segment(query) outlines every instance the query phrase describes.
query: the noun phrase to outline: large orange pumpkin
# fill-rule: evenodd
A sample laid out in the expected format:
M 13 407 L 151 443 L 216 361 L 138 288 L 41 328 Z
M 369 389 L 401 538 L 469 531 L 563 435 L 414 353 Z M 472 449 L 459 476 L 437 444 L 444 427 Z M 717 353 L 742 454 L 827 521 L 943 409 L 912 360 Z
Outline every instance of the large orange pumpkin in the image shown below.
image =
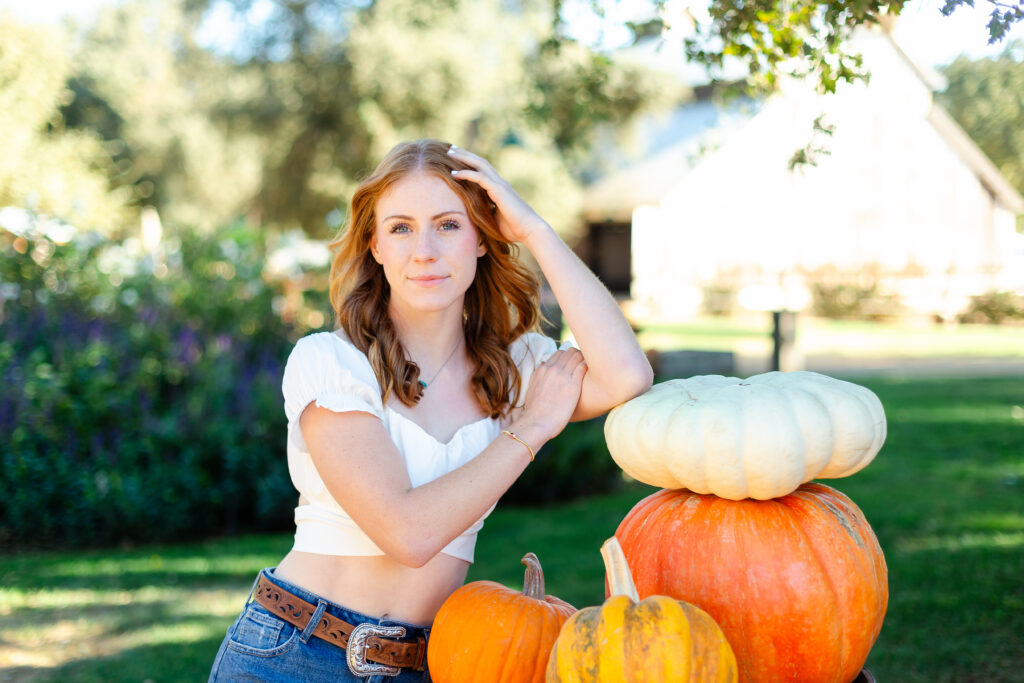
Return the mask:
M 546 678 L 547 683 L 633 683 L 670 681 L 676 683 L 737 683 L 736 660 L 722 631 L 709 615 L 695 606 L 664 596 L 650 596 L 643 600 L 639 599 L 624 556 L 617 540 L 613 536 L 601 548 L 612 595 L 599 607 L 587 607 L 574 614 L 565 624 L 551 653 Z
M 624 519 L 616 532 L 630 565 L 639 595 L 668 595 L 701 607 L 721 626 L 737 658 L 741 681 L 778 682 L 849 683 L 859 674 L 880 631 L 888 601 L 887 568 L 876 537 L 858 507 L 845 495 L 827 486 L 811 482 L 781 499 L 733 501 L 683 490 L 662 490 L 640 501 Z
M 428 643 L 428 660 L 431 678 L 437 683 L 543 683 L 549 654 L 563 624 L 577 609 L 555 596 L 546 595 L 542 568 L 536 555 L 529 552 L 521 561 L 526 566 L 523 592 L 519 592 L 492 581 L 475 581 L 460 587 L 444 603 L 435 618 Z

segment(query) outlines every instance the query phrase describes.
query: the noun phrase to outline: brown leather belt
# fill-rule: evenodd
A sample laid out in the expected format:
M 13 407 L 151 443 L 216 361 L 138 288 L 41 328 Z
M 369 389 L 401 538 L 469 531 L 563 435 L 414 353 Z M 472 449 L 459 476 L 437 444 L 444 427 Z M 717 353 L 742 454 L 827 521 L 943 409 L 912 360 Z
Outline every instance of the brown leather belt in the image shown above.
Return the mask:
M 405 631 L 399 627 L 385 627 L 367 623 L 356 626 L 324 612 L 312 635 L 347 650 L 352 637 L 353 650 L 359 648 L 360 652 L 348 652 L 348 660 L 351 669 L 354 659 L 358 661 L 365 660 L 389 667 L 410 668 L 421 671 L 425 668 L 426 650 L 426 639 L 421 635 L 414 641 L 398 641 L 375 633 Z M 255 600 L 270 612 L 299 629 L 304 630 L 318 607 L 298 597 L 260 575 L 255 592 Z M 386 672 L 369 665 L 358 673 L 390 673 L 395 676 L 398 672 Z

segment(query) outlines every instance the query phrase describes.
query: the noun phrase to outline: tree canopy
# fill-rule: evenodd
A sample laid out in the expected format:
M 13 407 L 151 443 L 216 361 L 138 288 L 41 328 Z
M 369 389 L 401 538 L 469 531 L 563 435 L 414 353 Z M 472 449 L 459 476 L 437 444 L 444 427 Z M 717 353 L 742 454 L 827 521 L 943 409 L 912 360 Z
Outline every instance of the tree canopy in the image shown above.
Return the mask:
M 72 70 L 70 61 L 62 49 L 63 33 L 55 29 L 23 26 L 0 14 L 0 109 L 3 113 L 3 123 L 0 127 L 0 206 L 18 206 L 88 227 L 97 226 L 120 219 L 121 197 L 110 192 L 107 178 L 111 171 L 110 160 L 99 136 L 93 130 L 69 130 L 59 110 L 69 97 L 64 85 Z
M 1024 67 L 1024 40 L 1009 44 L 997 57 L 975 60 L 960 56 L 942 70 L 949 85 L 937 98 L 1019 192 L 1024 195 Z M 1018 226 L 1024 230 L 1024 215 L 1018 218 Z
M 680 101 L 686 90 L 671 77 L 622 60 L 568 36 L 561 0 L 129 0 L 105 7 L 93 22 L 59 31 L 21 25 L 8 17 L 0 19 L 0 99 L 6 122 L 0 133 L 0 205 L 15 204 L 115 235 L 145 205 L 155 206 L 167 222 L 209 229 L 240 220 L 278 230 L 301 226 L 311 236 L 326 237 L 343 222 L 351 189 L 389 147 L 402 138 L 432 136 L 459 143 L 486 154 L 561 231 L 572 229 L 579 206 L 579 170 L 595 129 L 603 123 L 623 123 L 645 111 Z M 715 74 L 729 58 L 747 66 L 749 87 L 770 90 L 782 73 L 806 74 L 826 93 L 840 81 L 863 77 L 859 56 L 845 52 L 850 31 L 902 10 L 904 0 L 841 2 L 712 0 L 699 15 L 668 0 L 650 0 L 650 20 L 629 25 L 636 39 L 650 39 L 690 21 L 685 55 Z M 998 40 L 1011 24 L 1024 18 L 1024 4 L 992 1 L 991 40 Z M 948 0 L 941 10 L 948 13 L 971 0 Z M 1003 170 L 1017 183 L 1020 177 L 1009 160 Z M 613 0 L 579 0 L 600 9 Z M 998 144 L 981 144 L 997 160 Z
M 411 0 L 351 2 L 344 0 L 231 0 L 132 1 L 107 9 L 78 42 L 75 60 L 81 66 L 69 82 L 75 98 L 63 108 L 71 126 L 98 132 L 114 151 L 115 184 L 129 189 L 135 203 L 153 203 L 169 221 L 214 226 L 243 214 L 251 221 L 274 228 L 302 227 L 313 236 L 327 236 L 341 223 L 353 186 L 397 140 L 413 137 L 437 137 L 470 146 L 491 158 L 560 229 L 570 229 L 578 207 L 571 165 L 597 123 L 623 121 L 656 104 L 677 101 L 685 90 L 667 77 L 622 64 L 573 41 L 552 42 L 551 6 L 542 1 L 461 0 L 427 3 Z M 212 45 L 200 45 L 203 23 L 212 11 L 228 17 L 239 32 L 231 41 L 215 36 Z
M 890 16 L 900 15 L 907 0 L 870 0 L 815 2 L 808 0 L 709 0 L 706 5 L 675 0 L 650 0 L 659 17 L 641 26 L 644 35 L 651 35 L 684 27 L 686 60 L 706 66 L 712 74 L 720 73 L 728 60 L 738 60 L 747 67 L 746 87 L 755 91 L 772 90 L 782 74 L 813 78 L 821 92 L 834 92 L 838 81 L 853 81 L 867 77 L 859 55 L 849 50 L 848 41 L 853 30 L 860 26 L 875 24 Z M 1024 20 L 1024 1 L 984 0 L 990 10 L 988 43 L 999 43 L 1014 23 Z M 974 0 L 945 0 L 939 11 L 948 16 L 964 5 L 974 6 Z M 591 0 L 592 6 L 601 12 L 603 0 Z

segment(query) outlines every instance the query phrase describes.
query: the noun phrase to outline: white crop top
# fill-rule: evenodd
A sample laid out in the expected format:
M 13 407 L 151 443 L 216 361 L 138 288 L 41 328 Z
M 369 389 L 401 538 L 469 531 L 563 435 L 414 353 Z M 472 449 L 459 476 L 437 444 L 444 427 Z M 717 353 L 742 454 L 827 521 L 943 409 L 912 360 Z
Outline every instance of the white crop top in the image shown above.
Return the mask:
M 403 457 L 413 487 L 425 484 L 457 468 L 475 457 L 501 433 L 500 420 L 485 417 L 461 427 L 448 443 L 441 443 L 405 416 L 382 404 L 380 389 L 369 361 L 340 331 L 311 334 L 299 340 L 290 354 L 284 371 L 282 388 L 288 425 L 287 452 L 289 472 L 294 485 L 306 501 L 295 509 L 296 532 L 293 549 L 318 554 L 357 556 L 384 555 L 383 551 L 361 530 L 327 490 L 312 460 L 300 429 L 299 418 L 310 402 L 336 412 L 359 411 L 371 413 L 380 419 Z M 509 350 L 521 376 L 520 401 L 525 396 L 534 368 L 554 353 L 556 345 L 552 339 L 536 333 L 527 333 L 512 343 Z M 472 563 L 477 533 L 492 508 L 441 551 Z

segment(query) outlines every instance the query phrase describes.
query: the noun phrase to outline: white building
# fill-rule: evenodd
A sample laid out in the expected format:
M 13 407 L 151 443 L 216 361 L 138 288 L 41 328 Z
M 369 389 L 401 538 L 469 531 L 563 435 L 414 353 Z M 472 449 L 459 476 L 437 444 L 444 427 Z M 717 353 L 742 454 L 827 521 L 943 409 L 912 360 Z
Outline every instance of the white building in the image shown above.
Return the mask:
M 638 308 L 655 317 L 679 317 L 696 311 L 703 291 L 713 287 L 739 291 L 752 285 L 782 287 L 799 299 L 810 283 L 875 285 L 910 311 L 948 316 L 965 307 L 969 296 L 996 290 L 1024 291 L 1024 237 L 1015 231 L 1015 216 L 1024 212 L 1024 199 L 932 97 L 938 76 L 915 65 L 884 29 L 858 32 L 854 45 L 872 74 L 868 84 L 840 84 L 835 95 L 820 96 L 805 82 L 791 81 L 744 119 L 720 111 L 701 135 L 692 135 L 589 186 L 585 219 L 590 227 L 589 261 L 614 289 L 630 273 L 628 294 Z M 790 158 L 809 143 L 827 149 L 814 165 L 789 169 Z M 716 149 L 695 159 L 695 147 L 716 127 L 720 132 Z M 833 128 L 833 134 L 813 133 L 816 119 Z M 699 102 L 689 108 L 695 116 L 711 103 Z

